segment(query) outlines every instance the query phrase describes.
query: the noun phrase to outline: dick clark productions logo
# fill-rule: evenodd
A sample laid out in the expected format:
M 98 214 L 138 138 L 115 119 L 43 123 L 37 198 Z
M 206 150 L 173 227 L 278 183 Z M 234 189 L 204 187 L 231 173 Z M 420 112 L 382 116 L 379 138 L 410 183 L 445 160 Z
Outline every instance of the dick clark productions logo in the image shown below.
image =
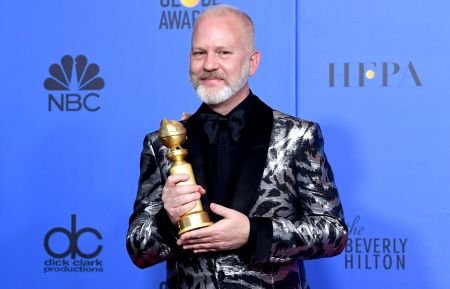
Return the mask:
M 44 273 L 53 272 L 103 272 L 103 267 L 102 260 L 96 258 L 101 252 L 104 246 L 99 243 L 103 238 L 99 231 L 90 227 L 85 227 L 77 230 L 76 214 L 71 215 L 71 223 L 70 230 L 63 227 L 56 227 L 48 231 L 44 239 L 44 249 L 51 258 L 44 261 Z M 79 242 L 82 236 L 87 236 L 83 238 L 83 242 Z
M 94 92 L 102 89 L 105 84 L 103 78 L 98 76 L 100 69 L 98 65 L 94 63 L 89 64 L 85 55 L 79 55 L 74 58 L 68 54 L 62 57 L 60 64 L 52 64 L 49 68 L 50 76 L 44 82 L 44 87 L 50 91 L 48 97 L 48 111 L 57 110 L 63 112 L 76 112 L 84 110 L 91 112 L 97 112 L 100 108 L 98 101 L 100 95 Z

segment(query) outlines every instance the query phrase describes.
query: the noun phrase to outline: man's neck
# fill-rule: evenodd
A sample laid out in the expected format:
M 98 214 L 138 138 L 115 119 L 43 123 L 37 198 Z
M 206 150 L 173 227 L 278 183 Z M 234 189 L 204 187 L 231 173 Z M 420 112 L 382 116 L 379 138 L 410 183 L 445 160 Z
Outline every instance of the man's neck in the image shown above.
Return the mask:
M 250 91 L 249 87 L 247 83 L 243 88 L 234 95 L 224 102 L 219 104 L 213 105 L 208 104 L 209 107 L 215 112 L 221 115 L 226 115 L 230 112 L 244 100 L 248 97 Z

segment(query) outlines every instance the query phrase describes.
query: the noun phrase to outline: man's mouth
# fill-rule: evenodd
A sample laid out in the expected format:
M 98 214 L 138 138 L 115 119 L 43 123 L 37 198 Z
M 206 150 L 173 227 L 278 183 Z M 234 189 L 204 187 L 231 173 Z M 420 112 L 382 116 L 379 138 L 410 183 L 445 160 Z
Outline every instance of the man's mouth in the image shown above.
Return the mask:
M 213 85 L 221 83 L 225 82 L 224 81 L 224 79 L 219 77 L 202 77 L 200 79 L 203 85 L 204 84 L 209 85 Z

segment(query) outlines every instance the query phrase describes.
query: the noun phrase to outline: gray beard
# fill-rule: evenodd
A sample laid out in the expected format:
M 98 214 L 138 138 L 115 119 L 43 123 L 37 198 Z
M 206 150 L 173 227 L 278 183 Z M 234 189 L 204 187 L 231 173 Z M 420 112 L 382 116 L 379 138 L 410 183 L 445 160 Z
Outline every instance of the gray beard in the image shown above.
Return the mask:
M 230 82 L 229 84 L 225 83 L 223 87 L 219 89 L 209 89 L 202 85 L 201 84 L 195 87 L 195 82 L 191 75 L 191 80 L 193 84 L 197 94 L 202 101 L 207 104 L 211 105 L 215 105 L 220 104 L 228 100 L 243 88 L 247 82 L 248 78 L 249 70 L 249 64 L 246 60 L 241 70 L 241 73 L 239 77 L 236 81 Z
M 230 86 L 226 85 L 223 87 L 219 89 L 215 89 L 212 91 L 213 89 L 208 89 L 204 87 L 206 86 L 200 85 L 196 88 L 196 92 L 200 99 L 205 103 L 211 105 L 216 105 L 222 103 L 226 101 L 235 94 L 238 90 L 234 91 Z

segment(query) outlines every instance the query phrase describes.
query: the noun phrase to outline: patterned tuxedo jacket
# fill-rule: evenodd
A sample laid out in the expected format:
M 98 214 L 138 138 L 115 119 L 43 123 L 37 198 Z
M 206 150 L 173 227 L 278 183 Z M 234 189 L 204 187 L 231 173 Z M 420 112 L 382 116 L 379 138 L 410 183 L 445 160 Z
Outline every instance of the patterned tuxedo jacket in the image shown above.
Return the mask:
M 158 140 L 157 132 L 150 133 L 145 138 L 141 159 L 139 185 L 133 213 L 130 218 L 127 240 L 127 248 L 133 262 L 142 269 L 167 260 L 167 288 L 303 288 L 309 288 L 304 271 L 303 260 L 338 255 L 343 249 L 347 240 L 347 228 L 344 221 L 343 211 L 331 170 L 323 149 L 323 140 L 319 126 L 315 123 L 292 117 L 272 109 L 256 98 L 251 118 L 240 135 L 244 150 L 232 201 L 231 208 L 246 214 L 250 218 L 261 218 L 270 224 L 270 230 L 257 239 L 255 251 L 249 256 L 245 249 L 215 253 L 197 254 L 179 248 L 176 244 L 177 234 L 169 230 L 162 230 L 157 217 L 163 207 L 161 195 L 170 164 L 166 157 L 167 150 Z M 196 112 L 185 124 L 189 138 L 183 146 L 189 150 L 188 161 L 192 164 L 197 182 L 208 190 L 206 181 L 207 175 L 205 151 L 206 141 Z M 210 212 L 206 193 L 202 198 L 204 209 Z

